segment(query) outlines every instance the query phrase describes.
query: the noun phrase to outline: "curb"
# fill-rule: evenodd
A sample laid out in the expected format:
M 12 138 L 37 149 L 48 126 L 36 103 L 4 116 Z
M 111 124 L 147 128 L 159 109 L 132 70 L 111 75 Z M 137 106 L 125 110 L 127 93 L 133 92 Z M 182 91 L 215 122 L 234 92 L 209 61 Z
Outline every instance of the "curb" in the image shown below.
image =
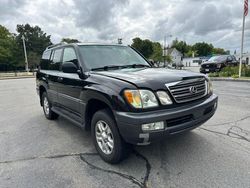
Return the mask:
M 241 79 L 227 78 L 221 78 L 209 77 L 211 81 L 224 81 L 239 82 L 250 82 L 250 79 Z
M 30 78 L 35 78 L 35 76 L 31 75 L 33 76 L 21 76 L 17 77 L 19 76 L 15 77 L 0 77 L 0 80 L 6 80 L 13 79 L 17 79 Z

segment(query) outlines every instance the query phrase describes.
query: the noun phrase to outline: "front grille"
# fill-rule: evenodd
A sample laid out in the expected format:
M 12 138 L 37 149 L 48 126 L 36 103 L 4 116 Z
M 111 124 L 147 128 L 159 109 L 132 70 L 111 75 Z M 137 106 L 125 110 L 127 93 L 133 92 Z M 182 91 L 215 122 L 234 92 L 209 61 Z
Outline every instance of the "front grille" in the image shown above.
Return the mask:
M 167 84 L 165 85 L 169 88 L 170 92 L 177 103 L 182 103 L 195 100 L 204 97 L 207 93 L 207 87 L 205 78 L 199 78 L 197 79 L 192 79 L 178 82 L 174 83 Z
M 185 116 L 184 116 L 172 119 L 167 120 L 167 127 L 171 127 L 185 123 L 189 122 L 193 120 L 193 116 L 191 115 L 187 115 Z
M 202 64 L 201 67 L 204 68 L 216 68 L 216 64 L 210 63 L 212 64 Z

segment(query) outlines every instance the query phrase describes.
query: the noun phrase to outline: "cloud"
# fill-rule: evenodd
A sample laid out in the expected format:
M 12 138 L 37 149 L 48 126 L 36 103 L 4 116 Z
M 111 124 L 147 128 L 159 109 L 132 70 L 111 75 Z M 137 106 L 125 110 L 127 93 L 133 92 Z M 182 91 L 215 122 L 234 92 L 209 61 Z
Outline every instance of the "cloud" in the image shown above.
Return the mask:
M 1 0 L 0 7 L 0 19 L 6 19 L 7 17 L 11 17 L 14 12 L 14 14 L 18 14 L 18 13 L 17 9 L 18 10 L 22 7 L 26 5 L 26 0 Z
M 212 43 L 216 46 L 232 50 L 239 49 L 240 45 L 242 18 L 242 11 L 243 5 L 241 0 L 226 0 L 222 1 L 214 0 L 159 0 L 155 1 L 149 0 L 138 0 L 134 1 L 130 0 L 53 0 L 49 1 L 45 0 L 28 1 L 26 0 L 1 0 L 0 13 L 0 24 L 5 26 L 13 32 L 15 32 L 16 25 L 28 23 L 32 25 L 38 25 L 47 33 L 51 35 L 53 42 L 58 42 L 64 37 L 76 38 L 82 41 L 91 42 L 95 41 L 108 42 L 116 42 L 118 37 L 122 37 L 124 42 L 128 44 L 132 42 L 131 38 L 138 37 L 147 38 L 161 42 L 163 42 L 164 35 L 174 35 L 166 40 L 169 42 L 177 37 L 182 40 L 186 40 L 189 44 L 201 41 Z M 250 28 L 249 16 L 246 18 L 245 49 L 250 51 L 250 40 L 249 36 Z

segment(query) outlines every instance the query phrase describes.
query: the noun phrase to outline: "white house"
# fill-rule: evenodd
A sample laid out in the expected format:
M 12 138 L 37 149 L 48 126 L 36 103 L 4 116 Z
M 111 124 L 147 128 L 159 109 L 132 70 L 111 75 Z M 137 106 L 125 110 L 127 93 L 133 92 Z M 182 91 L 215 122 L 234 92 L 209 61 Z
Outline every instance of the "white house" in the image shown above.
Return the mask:
M 246 62 L 249 66 L 250 64 L 250 52 L 245 53 L 243 55 L 243 59 L 242 57 L 243 62 Z M 235 54 L 236 59 L 240 61 L 240 54 Z
M 186 67 L 190 67 L 191 65 L 191 67 L 195 66 L 199 66 L 199 64 L 203 61 L 198 57 L 185 57 L 187 58 L 183 58 L 183 65 Z
M 200 64 L 208 60 L 210 58 L 208 57 L 185 57 L 182 62 L 185 67 L 191 67 L 200 66 Z
M 168 55 L 170 55 L 172 59 L 172 63 L 179 64 L 181 63 L 182 59 L 183 56 L 181 52 L 180 52 L 175 48 L 169 48 L 165 50 L 165 54 Z

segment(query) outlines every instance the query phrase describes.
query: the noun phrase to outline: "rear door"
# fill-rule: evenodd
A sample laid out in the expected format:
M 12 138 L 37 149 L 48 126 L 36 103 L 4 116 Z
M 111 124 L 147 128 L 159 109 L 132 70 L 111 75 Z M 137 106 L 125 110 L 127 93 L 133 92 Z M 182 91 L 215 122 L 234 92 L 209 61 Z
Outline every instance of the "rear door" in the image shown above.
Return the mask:
M 73 113 L 78 116 L 80 116 L 80 102 L 81 102 L 80 98 L 82 87 L 82 81 L 77 73 L 65 73 L 61 71 L 60 71 L 58 79 L 60 83 L 59 82 L 58 93 L 58 97 L 60 105 L 65 109 Z M 78 68 L 79 67 L 78 60 L 75 50 L 73 47 L 65 47 L 63 52 L 62 63 L 62 64 L 66 62 L 72 62 L 76 64 Z
M 58 74 L 60 66 L 60 58 L 58 61 L 58 56 L 60 56 L 59 51 L 57 50 L 48 50 L 43 54 L 40 66 L 40 72 L 42 77 L 41 79 L 46 83 L 47 87 L 47 91 L 48 97 L 50 101 L 53 105 L 57 104 L 58 101 L 57 92 Z

